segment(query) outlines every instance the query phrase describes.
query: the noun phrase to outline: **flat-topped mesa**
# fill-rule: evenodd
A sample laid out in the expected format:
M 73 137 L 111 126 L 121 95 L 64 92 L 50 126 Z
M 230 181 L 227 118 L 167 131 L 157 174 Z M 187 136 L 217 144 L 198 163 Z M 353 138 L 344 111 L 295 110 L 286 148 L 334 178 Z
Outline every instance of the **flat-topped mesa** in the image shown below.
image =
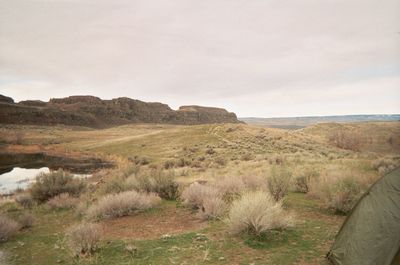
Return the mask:
M 188 105 L 184 106 L 180 106 L 178 111 L 188 111 L 203 112 L 216 113 L 223 114 L 227 114 L 230 113 L 226 110 L 222 108 L 211 107 L 207 107 L 194 105 Z
M 85 95 L 81 95 L 83 96 L 71 96 L 64 98 L 51 98 L 49 102 L 49 103 L 58 104 L 74 104 L 78 103 L 93 104 L 101 104 L 102 102 L 103 101 L 99 98 L 94 96 Z
M 64 98 L 53 98 L 48 102 L 29 100 L 14 103 L 11 98 L 0 96 L 0 99 L 5 98 L 0 103 L 0 123 L 19 124 L 51 125 L 60 124 L 93 127 L 100 127 L 100 128 L 132 123 L 153 123 L 184 124 L 191 125 L 195 124 L 216 123 L 240 123 L 235 114 L 229 112 L 224 109 L 218 108 L 195 106 L 181 106 L 178 111 L 173 110 L 166 104 L 155 102 L 145 102 L 125 97 L 122 97 L 109 100 L 103 100 L 97 97 L 91 96 L 72 96 Z

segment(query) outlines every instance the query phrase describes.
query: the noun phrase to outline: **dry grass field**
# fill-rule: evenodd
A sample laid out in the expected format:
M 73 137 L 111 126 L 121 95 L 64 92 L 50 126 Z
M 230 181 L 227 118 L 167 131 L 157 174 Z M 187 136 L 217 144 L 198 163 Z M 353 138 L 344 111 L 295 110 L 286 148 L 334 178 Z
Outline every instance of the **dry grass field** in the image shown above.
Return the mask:
M 253 127 L 245 124 L 222 124 L 187 126 L 141 124 L 122 126 L 99 130 L 81 127 L 2 125 L 0 129 L 0 149 L 6 153 L 44 153 L 75 158 L 94 157 L 113 162 L 116 167 L 97 171 L 89 180 L 69 179 L 66 172 L 53 173 L 52 182 L 35 183 L 29 190 L 17 192 L 12 199 L 3 200 L 0 207 L 0 222 L 19 222 L 18 227 L 0 234 L 0 262 L 7 264 L 261 264 L 326 264 L 325 256 L 346 215 L 360 196 L 377 178 L 400 164 L 400 122 L 363 122 L 342 124 L 328 123 L 315 125 L 297 130 L 289 130 Z M 27 215 L 34 220 L 32 225 Z

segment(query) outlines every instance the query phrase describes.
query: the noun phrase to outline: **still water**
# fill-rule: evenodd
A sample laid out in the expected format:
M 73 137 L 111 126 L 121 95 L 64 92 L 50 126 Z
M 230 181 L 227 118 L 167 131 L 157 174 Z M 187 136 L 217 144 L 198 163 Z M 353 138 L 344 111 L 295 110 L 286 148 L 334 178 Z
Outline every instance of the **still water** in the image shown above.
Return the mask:
M 29 185 L 35 181 L 37 175 L 41 173 L 49 173 L 50 171 L 49 167 L 33 168 L 29 168 L 14 167 L 11 171 L 1 174 L 0 175 L 0 194 L 6 194 L 11 193 L 15 190 L 19 188 L 26 189 Z M 82 178 L 86 178 L 92 176 L 89 174 L 72 174 L 76 177 Z

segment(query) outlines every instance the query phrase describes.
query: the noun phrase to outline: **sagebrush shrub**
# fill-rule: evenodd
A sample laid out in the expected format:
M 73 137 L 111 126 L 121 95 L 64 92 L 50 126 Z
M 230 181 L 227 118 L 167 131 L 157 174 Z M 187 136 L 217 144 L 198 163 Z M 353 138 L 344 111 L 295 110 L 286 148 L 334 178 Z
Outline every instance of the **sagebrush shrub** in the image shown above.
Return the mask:
M 70 227 L 67 232 L 68 243 L 72 252 L 76 255 L 84 255 L 93 253 L 98 247 L 102 234 L 101 227 L 96 224 L 87 223 L 83 223 Z
M 319 177 L 319 173 L 315 170 L 310 169 L 306 169 L 301 173 L 294 177 L 293 181 L 293 185 L 294 191 L 304 193 L 308 193 L 310 189 L 311 181 L 318 178 Z
M 146 174 L 140 175 L 134 177 L 128 178 L 126 182 L 126 186 L 132 189 L 132 188 L 138 191 L 142 191 L 150 193 L 157 193 L 161 198 L 169 200 L 173 200 L 179 197 L 179 184 L 176 182 L 175 177 L 170 171 L 166 173 L 162 171 L 158 170 L 151 170 L 150 174 Z
M 281 202 L 276 202 L 272 196 L 268 192 L 262 191 L 254 191 L 250 192 L 244 193 L 240 199 L 233 201 L 233 202 L 229 211 L 227 222 L 230 232 L 234 234 L 238 234 L 244 232 L 257 235 L 272 229 L 282 229 L 293 225 L 292 217 L 283 211 L 281 204 Z
M 77 196 L 86 188 L 85 182 L 81 180 L 76 178 L 71 174 L 60 169 L 61 170 L 51 172 L 46 174 L 41 174 L 36 178 L 36 182 L 31 186 L 30 191 L 32 198 L 36 201 L 40 202 L 44 202 L 53 197 L 63 193 L 68 193 L 73 196 Z
M 185 189 L 183 191 L 181 197 L 182 200 L 184 205 L 189 206 L 194 209 L 199 209 L 203 206 L 205 198 L 219 197 L 222 195 L 221 194 L 216 188 L 200 184 L 196 182 L 194 182 Z
M 86 213 L 88 218 L 96 220 L 102 219 L 119 217 L 123 216 L 132 215 L 144 210 L 151 208 L 155 206 L 161 202 L 160 197 L 152 193 L 143 193 L 135 191 L 127 191 L 122 193 L 107 195 L 102 198 L 95 204 L 88 208 Z
M 48 206 L 53 209 L 65 209 L 72 208 L 78 204 L 79 200 L 78 198 L 70 196 L 69 193 L 62 193 L 48 200 L 47 203 Z
M 360 183 L 356 181 L 354 177 L 346 177 L 341 179 L 340 179 L 332 186 L 327 188 L 324 193 L 325 194 L 324 198 L 324 202 L 327 207 L 333 209 L 336 213 L 340 213 L 347 214 L 353 207 L 359 199 L 364 191 Z
M 4 215 L 0 215 L 0 241 L 6 241 L 10 238 L 16 234 L 20 227 L 19 227 L 18 223 L 8 217 Z
M 15 201 L 20 205 L 25 208 L 31 208 L 34 204 L 34 202 L 31 195 L 26 193 L 24 193 L 16 196 Z
M 267 185 L 270 192 L 274 199 L 277 201 L 281 200 L 287 193 L 289 188 L 292 175 L 291 171 L 289 171 L 286 167 L 282 166 L 275 166 L 271 168 L 270 174 L 267 178 Z
M 372 162 L 372 167 L 376 170 L 382 175 L 387 173 L 393 170 L 397 167 L 399 166 L 400 162 L 390 158 L 386 158 L 382 159 L 379 159 Z
M 227 208 L 227 205 L 223 199 L 219 196 L 214 196 L 216 197 L 209 197 L 204 199 L 201 207 L 198 212 L 199 216 L 203 219 L 213 219 L 221 217 L 225 212 Z

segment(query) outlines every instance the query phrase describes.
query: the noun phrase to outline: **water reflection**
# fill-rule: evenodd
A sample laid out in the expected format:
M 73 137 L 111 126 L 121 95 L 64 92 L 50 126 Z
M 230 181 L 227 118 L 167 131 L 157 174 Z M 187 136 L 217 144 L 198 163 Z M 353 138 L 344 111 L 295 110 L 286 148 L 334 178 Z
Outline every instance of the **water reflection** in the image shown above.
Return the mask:
M 47 167 L 36 168 L 38 169 L 31 168 L 27 169 L 27 168 L 14 167 L 11 171 L 1 174 L 0 175 L 0 194 L 6 194 L 11 193 L 15 190 L 20 188 L 23 189 L 27 188 L 29 185 L 35 181 L 37 175 L 41 173 L 49 173 L 50 169 Z M 90 174 L 72 174 L 76 177 L 83 178 L 90 177 Z

